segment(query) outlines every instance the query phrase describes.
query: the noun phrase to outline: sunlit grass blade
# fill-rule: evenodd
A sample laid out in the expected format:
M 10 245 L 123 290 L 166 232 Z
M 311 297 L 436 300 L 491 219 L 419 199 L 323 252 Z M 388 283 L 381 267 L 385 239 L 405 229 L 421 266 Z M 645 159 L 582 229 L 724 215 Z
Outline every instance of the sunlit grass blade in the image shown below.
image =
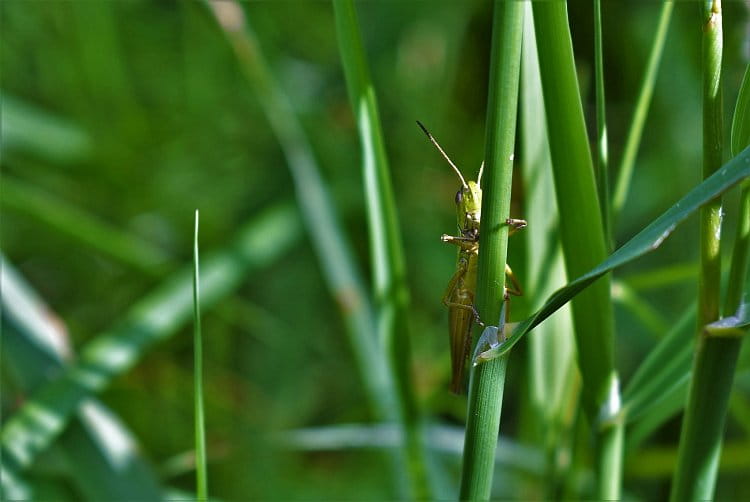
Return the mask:
M 205 423 L 204 410 L 203 385 L 203 364 L 200 296 L 200 274 L 198 238 L 199 232 L 199 211 L 196 209 L 193 248 L 193 296 L 194 350 L 194 388 L 195 442 L 196 470 L 196 492 L 199 501 L 206 501 L 208 497 L 208 484 L 206 466 Z
M 523 235 L 526 239 L 527 269 L 523 277 L 526 297 L 533 308 L 538 308 L 547 296 L 554 292 L 555 284 L 566 283 L 562 253 L 556 234 L 557 221 L 548 215 L 556 213 L 556 205 L 542 91 L 540 81 L 531 4 L 527 2 L 524 20 L 520 96 L 520 114 L 521 160 L 525 191 L 523 216 L 530 222 Z M 552 497 L 559 480 L 555 478 L 555 459 L 569 455 L 568 444 L 563 438 L 570 428 L 567 397 L 577 401 L 574 383 L 574 341 L 569 309 L 564 309 L 538 327 L 528 340 L 528 382 L 530 410 L 522 421 L 528 424 L 535 440 L 544 447 L 547 462 L 544 487 L 535 482 L 531 485 L 542 499 Z
M 75 363 L 66 368 L 61 376 L 35 392 L 13 416 L 6 420 L 0 434 L 3 469 L 18 471 L 29 467 L 38 453 L 47 448 L 60 433 L 83 401 L 108 386 L 113 378 L 130 369 L 155 343 L 172 335 L 191 318 L 193 311 L 191 288 L 193 270 L 191 266 L 176 273 L 131 307 L 124 317 L 109 330 L 99 335 L 84 347 Z M 204 261 L 201 277 L 203 306 L 211 306 L 238 287 L 248 272 L 267 265 L 288 249 L 300 236 L 300 221 L 289 203 L 272 208 L 260 214 L 240 230 L 231 244 Z
M 155 474 L 143 457 L 132 434 L 116 416 L 96 399 L 89 399 L 76 415 L 54 446 L 55 453 L 77 468 L 69 470 L 73 485 L 91 500 L 158 500 L 161 491 Z M 2 308 L 2 366 L 12 380 L 3 383 L 3 392 L 10 396 L 15 388 L 25 395 L 47 383 L 52 376 L 60 373 L 71 358 L 71 349 L 59 322 L 7 260 L 3 259 L 1 272 Z M 13 480 L 1 477 L 4 489 Z M 7 499 L 14 499 L 13 490 L 6 490 Z M 118 462 L 110 461 L 116 457 Z
M 404 254 L 395 201 L 375 91 L 364 49 L 355 7 L 353 0 L 333 0 L 334 10 L 339 48 L 351 105 L 358 125 L 362 156 L 362 166 L 367 207 L 370 248 L 373 261 L 374 294 L 379 337 L 393 366 L 396 370 L 406 419 L 411 421 L 416 413 L 411 387 L 410 365 L 411 357 L 408 327 L 408 292 Z
M 404 442 L 401 429 L 390 424 L 336 424 L 338 425 L 290 430 L 278 434 L 277 443 L 285 448 L 304 451 L 340 451 L 352 449 L 383 448 L 395 448 Z M 536 477 L 542 476 L 544 472 L 544 455 L 539 449 L 520 443 L 508 437 L 499 436 L 495 459 L 496 467 L 517 469 L 526 474 Z M 458 461 L 463 453 L 464 428 L 456 426 L 434 424 L 426 427 L 425 433 L 428 440 L 427 445 L 432 451 L 449 456 Z
M 408 404 L 402 402 L 403 392 L 398 392 L 398 379 L 390 360 L 386 359 L 376 337 L 377 321 L 371 300 L 364 289 L 362 280 L 330 195 L 322 178 L 314 154 L 294 109 L 266 62 L 240 5 L 236 2 L 212 2 L 209 6 L 224 32 L 250 84 L 257 95 L 266 117 L 279 140 L 293 178 L 302 217 L 323 272 L 323 276 L 346 324 L 355 359 L 360 370 L 367 394 L 377 418 L 386 421 L 401 421 L 404 417 L 403 411 Z M 406 467 L 400 466 L 396 468 L 400 477 Z M 414 469 L 421 469 L 423 465 L 413 464 Z
M 353 0 L 334 0 L 333 4 L 338 43 L 350 101 L 359 130 L 362 158 L 362 166 L 367 207 L 370 248 L 372 254 L 377 333 L 384 355 L 395 372 L 401 418 L 406 426 L 407 466 L 412 484 L 412 497 L 432 498 L 426 470 L 428 465 L 425 455 L 415 398 L 412 388 L 408 306 L 409 293 L 406 281 L 406 266 L 397 213 L 375 91 L 370 75 L 355 7 Z
M 508 225 L 504 222 L 509 217 L 510 207 L 514 145 L 515 139 L 524 9 L 524 3 L 495 1 L 493 8 L 492 43 L 490 56 L 489 91 L 487 109 L 481 226 L 476 305 L 484 319 L 498 320 L 504 300 L 505 269 L 507 260 Z M 507 356 L 471 369 L 465 443 L 460 493 L 460 499 L 481 500 L 490 499 L 507 361 Z
M 93 142 L 83 129 L 73 123 L 23 101 L 4 92 L 1 97 L 2 101 L 2 116 L 0 117 L 2 133 L 2 142 L 0 146 L 4 159 L 19 153 L 39 158 L 54 165 L 65 164 L 73 164 L 89 158 L 93 150 Z
M 731 151 L 732 155 L 736 155 L 750 143 L 750 63 L 746 69 L 740 88 L 734 112 L 731 133 Z
M 635 162 L 652 97 L 674 5 L 673 1 L 663 1 L 656 32 L 636 103 L 633 116 L 628 133 L 622 158 L 618 170 L 617 179 L 612 200 L 612 212 L 615 219 L 619 216 L 627 200 Z
M 159 248 L 133 236 L 101 220 L 95 216 L 29 184 L 5 175 L 3 181 L 1 202 L 4 208 L 20 214 L 27 215 L 59 232 L 67 235 L 76 241 L 103 254 L 146 273 L 153 274 L 159 270 L 159 266 L 169 262 L 170 256 Z
M 697 210 L 717 197 L 750 175 L 750 146 L 724 165 L 720 170 L 687 193 L 683 198 L 593 269 L 582 275 L 554 293 L 537 312 L 514 327 L 509 338 L 497 346 L 490 348 L 479 355 L 477 362 L 481 363 L 506 354 L 523 336 L 547 318 L 602 275 L 616 268 L 626 264 L 658 248 L 677 226 Z
M 611 235 L 610 218 L 609 175 L 609 159 L 605 100 L 603 50 L 601 8 L 601 0 L 593 0 L 594 28 L 595 76 L 596 100 L 597 146 L 597 158 L 596 167 L 598 196 L 604 233 L 608 251 L 610 248 Z

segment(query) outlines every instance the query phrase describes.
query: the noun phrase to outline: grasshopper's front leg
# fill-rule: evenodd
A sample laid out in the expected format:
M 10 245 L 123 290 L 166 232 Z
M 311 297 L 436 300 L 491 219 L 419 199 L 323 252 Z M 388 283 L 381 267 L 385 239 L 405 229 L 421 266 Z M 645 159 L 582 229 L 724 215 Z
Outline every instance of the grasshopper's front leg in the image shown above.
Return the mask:
M 527 221 L 522 219 L 507 218 L 506 221 L 506 225 L 510 226 L 509 232 L 509 236 L 513 235 L 516 232 L 526 227 L 527 225 Z

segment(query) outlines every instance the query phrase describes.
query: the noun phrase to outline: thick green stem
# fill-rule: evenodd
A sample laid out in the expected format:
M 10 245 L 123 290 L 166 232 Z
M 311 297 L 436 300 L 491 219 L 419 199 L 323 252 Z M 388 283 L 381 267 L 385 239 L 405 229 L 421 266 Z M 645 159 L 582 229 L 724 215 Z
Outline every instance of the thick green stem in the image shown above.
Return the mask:
M 704 330 L 705 325 L 719 318 L 720 284 L 720 258 L 721 198 L 702 208 L 700 225 L 701 253 L 701 268 L 699 282 L 698 338 L 692 376 L 680 440 L 677 468 L 674 475 L 671 496 L 673 502 L 688 500 L 707 500 L 713 497 L 722 441 L 725 417 L 741 339 L 710 338 Z M 723 137 L 722 118 L 721 66 L 723 41 L 721 1 L 704 2 L 702 52 L 703 66 L 703 177 L 708 177 L 721 166 Z M 733 259 L 732 274 L 740 274 L 747 269 L 746 235 L 738 242 Z M 726 306 L 731 312 L 739 302 L 740 294 L 736 285 L 730 287 Z M 742 200 L 745 214 L 741 215 L 738 232 L 739 237 L 747 225 L 746 201 Z M 737 280 L 744 284 L 744 276 L 740 279 L 733 276 L 730 281 Z
M 508 227 L 505 222 L 509 215 L 520 67 L 520 60 L 524 6 L 522 2 L 509 2 L 495 1 L 494 10 L 487 120 L 484 178 L 477 295 L 477 308 L 485 320 L 493 323 L 499 318 L 504 296 L 505 269 L 507 254 Z M 507 362 L 508 355 L 474 368 L 470 381 L 469 402 L 460 495 L 461 500 L 485 500 L 490 498 Z

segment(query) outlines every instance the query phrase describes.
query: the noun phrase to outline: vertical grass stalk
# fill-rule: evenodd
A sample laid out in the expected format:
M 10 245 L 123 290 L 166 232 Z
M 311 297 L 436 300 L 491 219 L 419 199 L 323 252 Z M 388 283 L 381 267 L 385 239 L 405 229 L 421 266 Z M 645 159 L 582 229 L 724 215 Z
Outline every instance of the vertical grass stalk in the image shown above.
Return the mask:
M 427 463 L 418 413 L 411 383 L 411 354 L 408 327 L 408 288 L 406 282 L 406 266 L 397 213 L 374 87 L 370 74 L 355 7 L 353 0 L 334 0 L 335 21 L 339 48 L 350 100 L 357 122 L 363 156 L 362 162 L 367 207 L 370 248 L 372 253 L 377 332 L 383 353 L 395 375 L 398 395 L 399 417 L 404 425 L 408 459 L 407 466 L 412 484 L 412 496 L 419 498 L 431 497 L 426 471 Z
M 603 61 L 601 9 L 601 0 L 594 0 L 594 32 L 595 66 L 596 108 L 597 132 L 597 182 L 600 208 L 604 233 L 608 249 L 611 247 L 610 243 L 612 238 L 610 224 L 609 174 L 608 141 L 607 134 Z
M 194 404 L 195 424 L 195 452 L 197 496 L 198 500 L 204 502 L 208 500 L 206 461 L 205 427 L 202 378 L 203 370 L 201 319 L 200 300 L 200 276 L 198 240 L 199 228 L 199 211 L 196 209 L 195 216 L 193 259 L 194 264 L 193 271 L 193 305 L 194 327 L 194 384 L 195 400 Z
M 494 323 L 499 318 L 504 296 L 505 270 L 507 251 L 508 227 L 504 222 L 509 216 L 518 95 L 524 3 L 496 1 L 494 6 L 486 132 L 485 165 L 483 183 L 482 214 L 480 233 L 480 247 L 476 304 L 484 320 Z M 490 498 L 508 355 L 473 368 L 471 372 L 467 421 L 460 494 L 461 500 L 486 500 Z
M 560 231 L 568 277 L 577 277 L 595 266 L 607 256 L 607 246 L 598 199 L 593 167 L 577 79 L 566 6 L 565 2 L 534 2 L 533 9 L 542 85 L 548 126 L 550 147 L 560 220 Z M 572 306 L 579 366 L 583 380 L 582 400 L 592 428 L 596 432 L 598 499 L 619 499 L 620 493 L 623 422 L 619 417 L 620 403 L 618 378 L 614 368 L 614 327 L 609 274 L 605 275 L 572 300 Z
M 704 500 L 713 498 L 721 448 L 726 412 L 741 340 L 708 337 L 704 329 L 705 325 L 720 318 L 720 237 L 722 213 L 721 198 L 701 209 L 700 225 L 701 268 L 699 278 L 698 337 L 692 375 L 679 446 L 677 467 L 674 474 L 671 498 L 673 502 L 688 500 Z M 721 166 L 723 138 L 722 115 L 722 73 L 723 41 L 721 0 L 703 1 L 702 22 L 703 26 L 702 45 L 703 72 L 702 76 L 703 94 L 703 178 L 708 177 Z M 746 243 L 742 237 L 736 246 L 732 274 L 746 273 Z M 729 281 L 740 283 L 731 286 L 727 296 L 727 307 L 731 310 L 737 306 L 741 297 L 740 284 L 744 284 L 744 278 L 732 276 Z M 742 227 L 747 225 L 747 214 L 740 216 L 738 236 L 742 235 Z M 743 196 L 743 210 L 746 204 Z

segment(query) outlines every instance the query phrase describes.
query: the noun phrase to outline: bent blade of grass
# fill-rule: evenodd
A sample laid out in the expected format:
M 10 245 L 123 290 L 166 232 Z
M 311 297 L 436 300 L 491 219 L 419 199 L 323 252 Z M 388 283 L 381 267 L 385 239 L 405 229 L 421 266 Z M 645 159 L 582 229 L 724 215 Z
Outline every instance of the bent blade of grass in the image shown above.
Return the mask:
M 498 319 L 504 309 L 505 277 L 507 254 L 508 226 L 505 222 L 509 216 L 521 57 L 524 9 L 524 3 L 496 1 L 493 7 L 493 17 L 486 127 L 485 162 L 480 231 L 480 248 L 476 296 L 476 306 L 484 319 Z M 507 363 L 507 356 L 478 367 L 471 367 L 466 431 L 460 494 L 461 499 L 490 499 Z
M 199 212 L 196 208 L 193 249 L 193 301 L 194 345 L 194 403 L 195 437 L 196 467 L 196 492 L 199 501 L 205 502 L 208 498 L 208 488 L 206 466 L 205 421 L 204 413 L 202 335 L 201 328 L 200 285 L 199 248 L 198 242 L 199 226 Z
M 191 296 L 192 266 L 172 275 L 152 292 L 133 305 L 121 321 L 86 345 L 75 363 L 67 367 L 60 377 L 36 391 L 13 416 L 8 419 L 0 432 L 0 447 L 2 451 L 2 467 L 12 472 L 20 471 L 29 467 L 40 452 L 49 446 L 60 433 L 83 401 L 104 388 L 117 376 L 131 368 L 155 343 L 172 335 L 190 319 L 193 305 Z M 298 217 L 290 203 L 275 206 L 263 212 L 240 230 L 232 244 L 205 260 L 201 277 L 203 305 L 211 306 L 238 287 L 248 272 L 267 265 L 290 247 L 300 236 L 301 227 Z
M 72 420 L 53 448 L 71 464 L 81 467 L 70 471 L 74 485 L 91 500 L 158 500 L 161 490 L 155 474 L 136 446 L 136 441 L 132 434 L 111 411 L 95 399 L 89 399 Z M 4 257 L 1 273 L 3 339 L 1 352 L 4 366 L 21 392 L 30 393 L 48 382 L 51 377 L 62 372 L 71 355 L 66 334 L 60 324 L 31 288 Z M 6 495 L 11 500 L 12 490 L 7 490 L 7 480 L 3 474 L 1 483 Z
M 630 262 L 658 248 L 677 226 L 697 210 L 717 197 L 750 175 L 750 146 L 728 162 L 715 173 L 690 191 L 680 200 L 596 267 L 572 281 L 549 297 L 546 302 L 537 312 L 514 327 L 510 337 L 478 355 L 474 364 L 479 364 L 504 355 L 528 332 L 546 319 L 601 276 L 614 269 Z

